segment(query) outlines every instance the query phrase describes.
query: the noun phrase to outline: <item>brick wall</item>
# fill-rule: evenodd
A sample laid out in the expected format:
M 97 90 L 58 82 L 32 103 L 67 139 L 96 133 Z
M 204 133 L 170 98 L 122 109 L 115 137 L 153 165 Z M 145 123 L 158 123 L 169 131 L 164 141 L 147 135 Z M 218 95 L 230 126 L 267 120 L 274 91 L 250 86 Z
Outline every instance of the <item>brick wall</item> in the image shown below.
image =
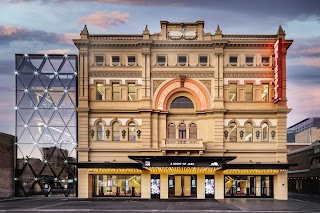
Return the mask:
M 14 196 L 14 136 L 3 133 L 0 133 L 0 198 L 2 198 Z

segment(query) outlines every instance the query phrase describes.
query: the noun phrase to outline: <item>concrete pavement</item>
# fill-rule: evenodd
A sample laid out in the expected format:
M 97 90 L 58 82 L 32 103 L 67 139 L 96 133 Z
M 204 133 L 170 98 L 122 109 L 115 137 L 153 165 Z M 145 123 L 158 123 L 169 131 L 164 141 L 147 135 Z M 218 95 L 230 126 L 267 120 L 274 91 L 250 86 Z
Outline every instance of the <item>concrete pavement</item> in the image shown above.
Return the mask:
M 192 213 L 211 212 L 215 213 L 224 212 L 239 212 L 244 213 L 248 212 L 253 213 L 281 213 L 320 212 L 320 197 L 308 196 L 296 194 L 290 194 L 290 199 L 287 201 L 279 201 L 271 199 L 259 199 L 255 198 L 247 199 L 242 198 L 238 199 L 212 200 L 170 200 L 166 201 L 160 200 L 138 200 L 99 198 L 101 199 L 81 199 L 73 198 L 51 197 L 48 198 L 42 197 L 14 198 L 10 199 L 0 200 L 0 212 L 77 212 L 126 212 L 139 213 L 151 212 Z

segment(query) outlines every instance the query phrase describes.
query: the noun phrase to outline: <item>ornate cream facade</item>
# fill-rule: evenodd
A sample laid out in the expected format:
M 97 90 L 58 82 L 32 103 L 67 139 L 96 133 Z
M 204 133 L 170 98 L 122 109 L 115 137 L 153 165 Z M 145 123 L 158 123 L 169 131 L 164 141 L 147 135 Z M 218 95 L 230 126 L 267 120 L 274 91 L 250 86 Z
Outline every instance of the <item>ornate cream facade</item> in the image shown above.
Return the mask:
M 147 25 L 142 34 L 111 35 L 107 34 L 101 35 L 89 34 L 86 26 L 81 32 L 81 38 L 73 40 L 79 50 L 78 115 L 78 161 L 79 197 L 106 196 L 136 196 L 147 199 L 157 197 L 163 199 L 185 197 L 223 199 L 229 197 L 272 197 L 276 199 L 287 199 L 287 177 L 286 120 L 288 111 L 286 93 L 286 52 L 293 41 L 285 39 L 285 34 L 281 27 L 275 35 L 224 35 L 218 26 L 214 34 L 205 32 L 203 20 L 192 23 L 173 23 L 161 20 L 161 32 L 150 34 Z M 275 104 L 273 100 L 274 80 L 273 61 L 274 45 L 278 39 L 282 38 L 282 100 Z

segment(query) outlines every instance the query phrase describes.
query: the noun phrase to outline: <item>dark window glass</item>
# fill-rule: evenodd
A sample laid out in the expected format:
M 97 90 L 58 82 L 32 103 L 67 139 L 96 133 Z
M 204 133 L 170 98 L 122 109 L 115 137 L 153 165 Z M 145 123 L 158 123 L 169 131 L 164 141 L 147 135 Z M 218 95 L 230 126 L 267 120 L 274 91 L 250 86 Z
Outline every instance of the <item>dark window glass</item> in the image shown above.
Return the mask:
M 95 56 L 95 62 L 103 62 L 104 61 L 104 57 L 102 56 Z
M 186 97 L 179 97 L 175 99 L 174 99 L 172 103 L 171 104 L 170 108 L 174 109 L 177 108 L 192 108 L 190 109 L 194 108 L 194 106 L 191 100 Z
M 112 62 L 115 63 L 119 63 L 120 61 L 120 57 L 118 56 L 112 56 Z
M 166 61 L 166 57 L 164 56 L 157 56 L 157 62 L 160 63 L 165 63 Z
M 230 63 L 237 63 L 237 57 L 231 56 L 230 59 Z
M 246 57 L 246 63 L 253 63 L 253 57 Z
M 128 62 L 131 63 L 135 63 L 136 61 L 135 56 L 128 56 Z
M 207 63 L 208 59 L 208 57 L 206 56 L 200 56 L 199 58 L 199 62 L 202 63 Z
M 262 57 L 262 63 L 269 63 L 269 57 Z
M 178 63 L 186 63 L 187 61 L 187 57 L 185 56 L 178 56 Z

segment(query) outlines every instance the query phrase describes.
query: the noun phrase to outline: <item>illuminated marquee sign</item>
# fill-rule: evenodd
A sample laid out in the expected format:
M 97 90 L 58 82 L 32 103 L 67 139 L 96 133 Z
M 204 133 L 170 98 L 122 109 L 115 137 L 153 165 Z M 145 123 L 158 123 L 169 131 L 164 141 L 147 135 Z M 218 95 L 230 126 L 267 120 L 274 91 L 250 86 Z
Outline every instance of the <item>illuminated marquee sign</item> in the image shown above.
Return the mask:
M 274 45 L 274 57 L 275 55 L 274 62 L 274 85 L 275 83 L 274 92 L 274 103 L 281 101 L 282 97 L 282 38 L 279 38 L 277 42 Z

